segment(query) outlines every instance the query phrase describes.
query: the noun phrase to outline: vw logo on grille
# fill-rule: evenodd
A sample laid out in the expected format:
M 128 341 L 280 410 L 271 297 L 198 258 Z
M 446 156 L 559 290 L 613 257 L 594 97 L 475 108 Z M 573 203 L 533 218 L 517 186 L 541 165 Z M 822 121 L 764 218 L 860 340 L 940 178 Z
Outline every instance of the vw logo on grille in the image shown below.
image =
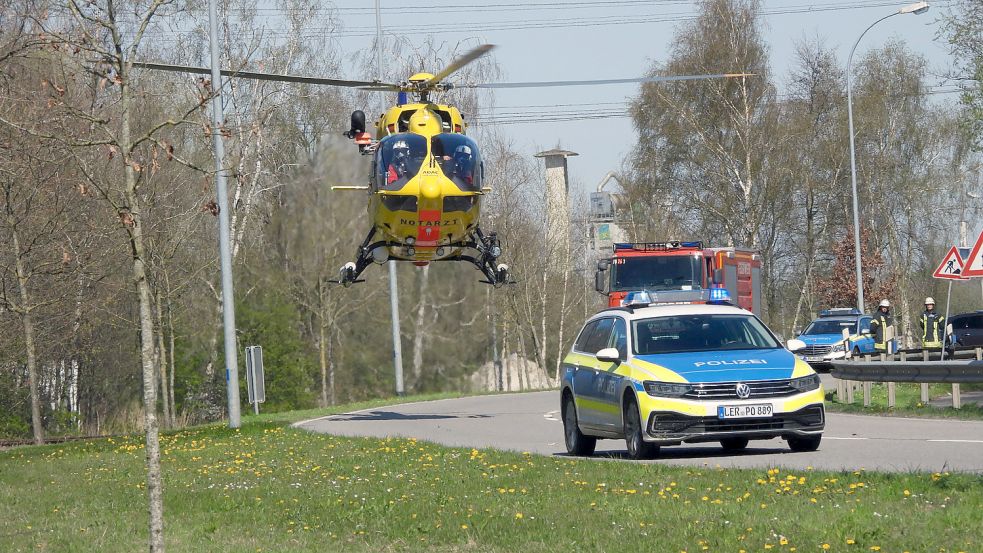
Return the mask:
M 738 383 L 736 386 L 736 394 L 738 398 L 742 399 L 746 399 L 750 397 L 751 391 L 749 386 L 745 383 Z

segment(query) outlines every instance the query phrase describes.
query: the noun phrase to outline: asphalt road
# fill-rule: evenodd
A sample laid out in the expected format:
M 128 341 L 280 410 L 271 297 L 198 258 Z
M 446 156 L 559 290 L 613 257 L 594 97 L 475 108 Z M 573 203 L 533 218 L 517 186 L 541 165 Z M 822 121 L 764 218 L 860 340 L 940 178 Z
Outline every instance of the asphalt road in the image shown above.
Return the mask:
M 983 474 L 983 421 L 966 421 L 880 417 L 829 413 L 823 441 L 818 452 L 792 453 L 783 440 L 752 441 L 743 453 L 725 453 L 717 444 L 689 444 L 662 448 L 660 455 L 653 463 L 714 467 L 774 467 L 887 471 L 908 472 L 972 471 Z M 559 413 L 559 392 L 548 391 L 474 397 L 397 405 L 304 421 L 294 425 L 311 431 L 349 436 L 385 437 L 390 436 L 411 437 L 450 446 L 499 449 L 548 455 L 566 455 Z M 625 458 L 624 440 L 599 440 L 595 457 L 613 459 Z

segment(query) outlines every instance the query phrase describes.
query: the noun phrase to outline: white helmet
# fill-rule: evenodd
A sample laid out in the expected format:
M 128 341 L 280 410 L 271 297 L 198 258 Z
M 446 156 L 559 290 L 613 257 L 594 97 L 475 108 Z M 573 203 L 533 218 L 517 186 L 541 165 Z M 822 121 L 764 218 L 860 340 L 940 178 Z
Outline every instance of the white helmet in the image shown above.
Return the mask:
M 891 305 L 889 301 L 890 300 L 884 299 L 880 302 L 879 307 L 890 307 L 890 305 Z
M 932 304 L 930 305 L 935 305 L 935 301 L 934 298 L 930 297 L 926 297 L 924 304 L 927 305 Z

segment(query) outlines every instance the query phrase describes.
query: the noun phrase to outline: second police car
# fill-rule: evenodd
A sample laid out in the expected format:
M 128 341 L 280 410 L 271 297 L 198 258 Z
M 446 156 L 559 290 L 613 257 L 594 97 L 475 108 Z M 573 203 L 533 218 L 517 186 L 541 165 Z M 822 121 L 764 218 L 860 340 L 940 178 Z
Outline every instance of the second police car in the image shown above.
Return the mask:
M 574 455 L 592 455 L 598 438 L 625 439 L 629 457 L 637 460 L 656 456 L 661 446 L 717 441 L 727 450 L 742 450 L 750 440 L 784 438 L 793 451 L 812 451 L 818 449 L 825 423 L 824 394 L 818 375 L 808 364 L 788 351 L 754 314 L 731 305 L 724 289 L 713 289 L 696 292 L 634 292 L 625 299 L 626 307 L 606 309 L 588 319 L 563 363 L 561 410 L 567 451 Z
M 804 347 L 794 351 L 815 369 L 830 370 L 832 361 L 845 358 L 849 353 L 855 356 L 875 353 L 874 338 L 870 330 L 872 316 L 863 314 L 855 308 L 835 308 L 821 311 L 818 318 L 811 323 L 796 337 L 804 343 Z

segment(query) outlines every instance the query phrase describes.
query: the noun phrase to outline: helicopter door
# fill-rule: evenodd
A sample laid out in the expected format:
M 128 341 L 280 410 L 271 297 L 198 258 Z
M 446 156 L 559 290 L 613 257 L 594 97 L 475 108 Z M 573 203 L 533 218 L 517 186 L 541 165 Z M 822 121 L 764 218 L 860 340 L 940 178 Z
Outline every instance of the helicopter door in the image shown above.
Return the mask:
M 376 191 L 396 191 L 404 187 L 410 179 L 417 175 L 428 153 L 427 146 L 427 140 L 422 136 L 410 133 L 403 133 L 386 137 L 380 142 L 376 155 L 375 187 Z
M 482 175 L 480 154 L 476 143 L 468 137 L 460 134 L 445 133 L 436 135 L 431 140 L 431 148 L 434 158 L 438 161 L 445 176 L 453 182 L 462 192 L 479 192 L 481 188 Z

